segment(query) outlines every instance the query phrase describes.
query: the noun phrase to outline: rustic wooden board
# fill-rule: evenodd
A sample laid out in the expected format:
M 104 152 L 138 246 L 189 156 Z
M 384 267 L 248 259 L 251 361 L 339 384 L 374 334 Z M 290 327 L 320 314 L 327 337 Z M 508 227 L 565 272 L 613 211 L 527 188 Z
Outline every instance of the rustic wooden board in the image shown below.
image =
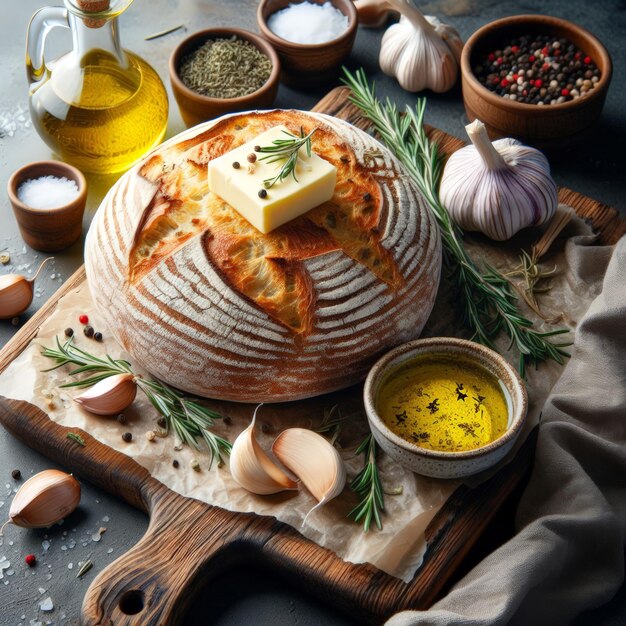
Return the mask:
M 67 429 L 50 420 L 44 412 L 28 403 L 0 398 L 0 421 L 16 437 L 86 479 L 119 496 L 150 516 L 150 526 L 141 541 L 97 576 L 87 592 L 83 605 L 83 623 L 149 626 L 180 624 L 195 592 L 201 589 L 224 565 L 247 560 L 261 560 L 325 602 L 345 610 L 365 623 L 377 623 L 396 611 L 408 608 L 426 608 L 431 605 L 503 502 L 526 475 L 534 447 L 534 437 L 529 438 L 513 461 L 474 490 L 464 486 L 457 489 L 426 529 L 427 548 L 423 564 L 408 585 L 368 565 L 356 565 L 342 561 L 335 554 L 302 537 L 296 530 L 269 517 L 229 512 L 174 493 L 149 475 L 148 471 L 122 453 L 113 450 L 84 433 L 87 445 L 83 448 L 66 439 Z M 626 221 L 620 220 L 617 211 L 567 189 L 560 189 L 560 198 L 592 223 L 602 244 L 614 243 L 626 230 Z M 0 373 L 24 350 L 63 296 L 86 280 L 81 267 L 0 352 Z M 348 90 L 339 87 L 328 94 L 315 109 L 367 127 L 354 107 L 347 103 Z M 431 136 L 438 141 L 443 152 L 449 154 L 462 145 L 461 141 L 432 128 Z

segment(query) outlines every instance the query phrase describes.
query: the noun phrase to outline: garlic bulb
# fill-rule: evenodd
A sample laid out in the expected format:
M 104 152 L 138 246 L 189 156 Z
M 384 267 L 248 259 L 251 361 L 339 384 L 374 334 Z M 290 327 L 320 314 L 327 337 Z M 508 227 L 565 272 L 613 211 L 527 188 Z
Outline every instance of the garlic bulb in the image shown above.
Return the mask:
M 0 319 L 9 319 L 19 315 L 25 311 L 30 305 L 33 299 L 34 291 L 34 283 L 45 264 L 54 257 L 50 257 L 43 260 L 34 276 L 30 279 L 20 274 L 11 274 L 0 276 Z
M 326 439 L 314 431 L 301 428 L 290 428 L 280 433 L 272 446 L 272 450 L 276 457 L 302 481 L 305 486 L 318 501 L 316 508 L 327 502 L 341 493 L 345 485 L 346 479 L 346 470 L 342 459 L 335 447 Z
M 27 528 L 41 528 L 48 527 L 58 522 L 74 511 L 80 500 L 81 489 L 78 481 L 71 475 L 58 470 L 45 470 L 35 475 L 25 482 L 16 494 L 10 508 L 8 523 Z
M 137 388 L 134 375 L 130 373 L 112 375 L 102 380 L 97 383 L 87 391 L 73 400 L 89 412 L 99 415 L 113 415 L 127 408 L 134 400 L 136 396 Z
M 416 92 L 427 89 L 440 93 L 450 90 L 456 83 L 463 43 L 458 33 L 454 28 L 439 21 L 436 17 L 425 16 L 412 4 L 411 0 L 386 0 L 390 6 L 401 13 L 400 21 L 387 29 L 382 40 L 379 60 L 382 71 L 391 76 L 395 76 L 402 87 L 407 91 Z
M 377 28 L 383 26 L 387 21 L 392 10 L 390 5 L 384 0 L 354 0 L 354 4 L 357 10 L 359 22 L 360 26 L 372 28 Z
M 449 158 L 443 173 L 439 193 L 441 202 L 455 222 L 465 230 L 478 231 L 497 241 L 506 240 L 525 227 L 543 224 L 553 216 L 558 204 L 556 184 L 551 177 L 549 163 L 542 153 L 513 139 L 501 139 L 491 143 L 483 123 L 477 120 L 465 127 L 472 144 L 457 151 Z
M 267 495 L 286 490 L 293 490 L 298 488 L 298 484 L 294 481 L 268 457 L 256 440 L 254 433 L 254 429 L 257 413 L 261 404 L 255 410 L 251 424 L 238 436 L 233 445 L 230 456 L 230 467 L 231 475 L 238 484 L 250 492 L 261 495 Z

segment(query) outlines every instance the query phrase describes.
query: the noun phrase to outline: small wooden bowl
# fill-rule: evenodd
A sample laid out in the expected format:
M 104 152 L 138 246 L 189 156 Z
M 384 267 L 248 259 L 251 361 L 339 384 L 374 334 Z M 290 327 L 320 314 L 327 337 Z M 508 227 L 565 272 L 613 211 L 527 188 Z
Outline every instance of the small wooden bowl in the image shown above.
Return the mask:
M 82 222 L 87 196 L 87 184 L 84 176 L 80 170 L 66 163 L 51 160 L 35 162 L 26 165 L 14 172 L 8 181 L 7 192 L 23 239 L 30 247 L 40 251 L 55 252 L 68 248 L 80 238 L 82 231 Z M 49 209 L 39 209 L 28 206 L 19 200 L 17 190 L 24 181 L 49 175 L 74 181 L 78 188 L 78 194 L 74 200 L 65 205 Z
M 528 401 L 525 386 L 516 370 L 498 353 L 480 344 L 458 338 L 443 337 L 416 340 L 397 347 L 378 360 L 368 374 L 364 388 L 364 404 L 371 430 L 377 442 L 388 455 L 402 465 L 417 473 L 437 478 L 459 478 L 475 474 L 491 467 L 506 456 L 519 436 L 526 420 Z M 472 450 L 455 452 L 427 449 L 410 442 L 393 432 L 379 415 L 377 409 L 379 391 L 390 373 L 403 364 L 419 356 L 442 355 L 472 362 L 488 371 L 498 379 L 506 391 L 509 408 L 507 429 L 501 436 L 488 444 Z
M 586 136 L 601 113 L 612 76 L 612 63 L 609 53 L 600 41 L 586 29 L 563 19 L 540 15 L 522 15 L 500 19 L 485 25 L 473 34 L 464 46 L 461 61 L 462 86 L 465 109 L 470 121 L 477 118 L 484 122 L 492 138 L 513 137 L 542 149 L 550 151 L 556 151 L 577 143 Z M 591 57 L 600 71 L 600 78 L 595 87 L 585 96 L 560 104 L 540 106 L 508 100 L 490 91 L 478 81 L 472 70 L 483 54 L 501 46 L 507 39 L 526 34 L 542 34 L 567 39 Z
M 275 100 L 279 84 L 280 68 L 280 61 L 272 45 L 256 34 L 238 28 L 212 28 L 196 32 L 179 43 L 170 56 L 169 65 L 169 73 L 174 95 L 178 104 L 181 115 L 186 125 L 190 127 L 207 120 L 213 119 L 227 113 L 240 111 L 271 108 Z M 187 87 L 179 77 L 179 69 L 182 59 L 210 39 L 229 38 L 233 36 L 249 42 L 271 60 L 272 71 L 266 83 L 259 89 L 247 95 L 235 98 L 214 98 L 203 95 Z
M 330 0 L 331 4 L 349 18 L 348 26 L 345 32 L 338 38 L 321 44 L 300 44 L 283 39 L 274 34 L 267 25 L 268 18 L 274 13 L 288 6 L 294 0 L 260 0 L 257 11 L 257 21 L 262 35 L 274 46 L 281 60 L 283 72 L 280 79 L 286 84 L 304 88 L 318 86 L 335 78 L 336 72 L 352 49 L 357 32 L 358 22 L 358 14 L 352 0 Z M 318 4 L 324 4 L 325 0 L 310 0 Z

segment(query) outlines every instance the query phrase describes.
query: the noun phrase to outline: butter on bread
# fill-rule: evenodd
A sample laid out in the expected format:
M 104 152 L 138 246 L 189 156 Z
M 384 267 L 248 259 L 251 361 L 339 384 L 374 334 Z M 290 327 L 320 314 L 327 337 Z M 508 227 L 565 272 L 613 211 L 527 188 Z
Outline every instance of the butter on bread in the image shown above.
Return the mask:
M 321 114 L 279 110 L 228 116 L 202 125 L 170 140 L 120 179 L 106 197 L 92 224 L 86 243 L 86 271 L 94 302 L 113 334 L 137 362 L 159 378 L 183 390 L 209 397 L 248 402 L 293 400 L 339 389 L 361 380 L 375 359 L 386 349 L 419 336 L 431 310 L 437 290 L 441 264 L 441 247 L 437 228 L 418 191 L 392 155 L 367 134 L 342 121 Z M 207 169 L 209 162 L 280 124 L 295 134 L 315 128 L 315 151 L 337 169 L 333 198 L 265 235 L 208 188 Z

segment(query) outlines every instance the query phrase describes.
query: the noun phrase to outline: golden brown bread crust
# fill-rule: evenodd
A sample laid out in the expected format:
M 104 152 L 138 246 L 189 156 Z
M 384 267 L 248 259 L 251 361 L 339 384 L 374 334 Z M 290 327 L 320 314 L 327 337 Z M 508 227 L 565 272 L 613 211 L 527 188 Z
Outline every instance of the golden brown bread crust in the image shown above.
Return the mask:
M 86 260 L 89 281 L 96 301 L 116 336 L 136 359 L 170 383 L 203 395 L 248 401 L 292 399 L 336 389 L 359 379 L 380 350 L 418 335 L 432 306 L 439 276 L 440 244 L 432 219 L 419 205 L 417 193 L 390 155 L 362 132 L 326 117 L 291 110 L 229 116 L 166 144 L 121 179 L 104 202 L 88 238 Z M 208 190 L 207 162 L 280 123 L 295 133 L 315 131 L 313 150 L 337 167 L 337 183 L 333 199 L 264 236 L 227 204 Z M 194 370 L 199 366 L 225 380 L 203 382 Z M 297 383 L 290 380 L 296 367 L 304 367 L 309 381 Z M 157 365 L 147 363 L 155 348 L 164 351 Z M 188 370 L 183 357 L 187 347 L 194 355 Z M 252 385 L 250 378 L 259 376 L 268 378 Z M 157 338 L 138 336 L 156 332 Z

